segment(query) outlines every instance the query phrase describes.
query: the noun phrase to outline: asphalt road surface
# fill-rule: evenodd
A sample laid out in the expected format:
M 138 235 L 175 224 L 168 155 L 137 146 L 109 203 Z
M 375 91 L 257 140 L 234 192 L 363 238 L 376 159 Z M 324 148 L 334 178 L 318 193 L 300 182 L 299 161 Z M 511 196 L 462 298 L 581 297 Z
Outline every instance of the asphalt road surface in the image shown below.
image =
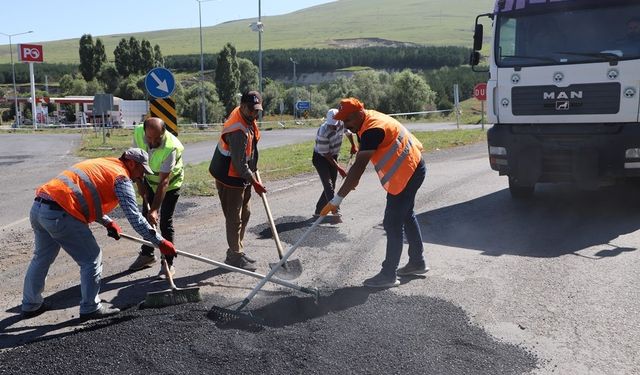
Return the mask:
M 317 306 L 309 296 L 268 283 L 247 308 L 265 321 L 259 329 L 223 325 L 213 319 L 212 306 L 236 307 L 258 280 L 179 257 L 176 262 L 178 286 L 199 286 L 204 301 L 159 309 L 137 310 L 146 293 L 167 288 L 165 283 L 154 279 L 159 267 L 132 273 L 125 270 L 137 254 L 136 244 L 109 239 L 100 226 L 91 226 L 104 251 L 103 299 L 127 310 L 117 318 L 91 325 L 78 322 L 79 277 L 76 266 L 63 251 L 50 269 L 45 295 L 51 310 L 29 321 L 18 318 L 22 279 L 34 245 L 27 222 L 0 231 L 4 256 L 0 258 L 1 299 L 4 307 L 0 313 L 0 368 L 5 373 L 29 372 L 42 374 L 107 371 L 116 374 L 201 372 L 302 373 L 567 374 L 639 374 L 640 314 L 637 244 L 640 240 L 637 186 L 614 186 L 591 193 L 563 185 L 540 185 L 533 200 L 515 203 L 510 197 L 504 180 L 489 169 L 484 143 L 427 154 L 428 177 L 417 196 L 416 209 L 423 233 L 430 272 L 424 277 L 403 279 L 400 287 L 377 293 L 360 286 L 362 280 L 378 272 L 384 253 L 385 237 L 381 225 L 386 197 L 370 168 L 342 205 L 343 224 L 320 226 L 292 257 L 301 260 L 305 271 L 295 283 L 320 288 L 321 297 Z M 224 220 L 216 197 L 180 198 L 176 220 L 177 248 L 217 260 L 225 259 Z M 269 184 L 269 200 L 284 247 L 290 247 L 309 227 L 311 214 L 321 187 L 317 178 L 312 174 Z M 261 202 L 254 196 L 250 226 L 245 238 L 246 251 L 258 260 L 258 272 L 264 273 L 278 257 Z M 125 232 L 132 232 L 125 219 L 114 212 Z

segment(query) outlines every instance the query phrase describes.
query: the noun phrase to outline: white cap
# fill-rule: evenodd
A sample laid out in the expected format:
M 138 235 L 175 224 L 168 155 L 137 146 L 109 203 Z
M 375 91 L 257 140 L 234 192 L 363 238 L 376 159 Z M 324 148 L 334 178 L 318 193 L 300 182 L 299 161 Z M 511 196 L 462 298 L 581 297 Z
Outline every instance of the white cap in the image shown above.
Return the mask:
M 335 126 L 339 124 L 341 122 L 338 120 L 334 120 L 334 116 L 339 112 L 337 111 L 339 110 L 331 108 L 333 109 L 329 109 L 326 115 L 325 122 L 325 124 L 332 125 L 330 126 Z

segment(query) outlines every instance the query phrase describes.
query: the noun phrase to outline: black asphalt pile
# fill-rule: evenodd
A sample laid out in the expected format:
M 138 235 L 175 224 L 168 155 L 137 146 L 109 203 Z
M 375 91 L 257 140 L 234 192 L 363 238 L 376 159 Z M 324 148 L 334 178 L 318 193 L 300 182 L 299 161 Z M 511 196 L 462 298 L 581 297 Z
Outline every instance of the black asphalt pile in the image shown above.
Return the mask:
M 205 296 L 205 302 L 173 306 L 160 309 L 128 310 L 117 318 L 98 322 L 81 331 L 52 339 L 33 343 L 0 353 L 0 374 L 197 374 L 201 373 L 276 374 L 492 374 L 524 374 L 535 368 L 537 359 L 523 348 L 497 341 L 480 328 L 471 324 L 463 310 L 448 302 L 434 298 L 399 296 L 390 291 L 374 293 L 362 287 L 352 287 L 324 293 L 317 306 L 311 298 L 286 297 L 276 300 L 254 299 L 252 313 L 263 320 L 263 326 L 228 325 L 212 319 L 211 306 L 225 304 L 218 297 Z

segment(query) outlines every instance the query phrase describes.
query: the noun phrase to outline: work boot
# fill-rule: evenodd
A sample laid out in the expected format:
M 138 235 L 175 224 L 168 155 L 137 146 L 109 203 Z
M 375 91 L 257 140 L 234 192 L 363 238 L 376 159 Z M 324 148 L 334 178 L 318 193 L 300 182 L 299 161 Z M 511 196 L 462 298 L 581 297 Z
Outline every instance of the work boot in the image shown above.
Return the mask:
M 400 283 L 396 276 L 391 277 L 383 274 L 384 273 L 380 273 L 370 278 L 363 281 L 363 285 L 367 287 L 374 288 L 386 288 L 395 287 L 401 284 Z
M 396 274 L 399 276 L 403 276 L 418 275 L 428 273 L 429 269 L 425 264 L 425 262 L 418 263 L 414 263 L 408 262 L 405 266 L 398 269 Z
M 254 272 L 257 268 L 252 262 L 248 260 L 244 253 L 239 255 L 228 255 L 224 263 L 234 267 L 240 268 Z
M 146 268 L 151 267 L 151 265 L 157 261 L 155 255 L 145 255 L 141 253 L 140 252 L 136 260 L 129 266 L 129 270 L 134 271 L 142 270 L 142 269 Z
M 100 319 L 116 315 L 120 313 L 120 309 L 113 307 L 105 307 L 103 304 L 99 309 L 93 312 L 84 314 L 80 313 L 80 320 L 83 321 L 98 319 Z
M 163 267 L 161 267 L 159 272 L 157 276 L 157 278 L 163 280 L 167 278 Z M 176 270 L 174 266 L 172 265 L 168 267 L 171 277 L 173 277 L 175 276 Z
M 48 310 L 48 306 L 44 303 L 42 303 L 36 310 L 28 311 L 21 311 L 21 319 L 30 319 L 40 315 L 41 314 Z

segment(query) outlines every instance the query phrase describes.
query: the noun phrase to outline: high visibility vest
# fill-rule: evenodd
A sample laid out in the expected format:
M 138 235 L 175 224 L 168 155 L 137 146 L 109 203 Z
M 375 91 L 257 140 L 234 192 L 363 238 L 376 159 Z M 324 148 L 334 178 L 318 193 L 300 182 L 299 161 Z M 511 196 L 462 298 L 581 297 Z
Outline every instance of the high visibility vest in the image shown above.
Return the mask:
M 165 140 L 163 145 L 150 153 L 148 145 L 144 142 L 144 129 L 143 125 L 137 125 L 134 130 L 134 139 L 137 146 L 150 154 L 149 164 L 154 173 L 153 175 L 145 175 L 145 178 L 155 193 L 160 182 L 159 170 L 166 159 L 175 149 L 176 157 L 175 164 L 171 171 L 170 179 L 167 191 L 175 190 L 181 187 L 184 179 L 184 168 L 182 158 L 184 147 L 177 137 L 165 130 Z
M 225 122 L 209 168 L 211 175 L 225 185 L 242 187 L 248 183 L 236 170 L 231 161 L 231 153 L 230 148 L 224 137 L 227 134 L 238 131 L 243 132 L 247 138 L 247 143 L 245 153 L 247 160 L 254 156 L 254 147 L 260 139 L 260 132 L 255 120 L 248 124 L 242 116 L 240 111 L 240 107 L 236 107 Z
M 389 116 L 373 110 L 367 110 L 363 124 L 358 132 L 360 138 L 364 132 L 370 129 L 377 128 L 384 130 L 384 138 L 371 157 L 371 161 L 383 187 L 389 194 L 396 195 L 403 191 L 420 162 L 422 157 L 421 154 L 423 147 L 420 141 L 407 130 L 401 123 Z
M 119 203 L 115 193 L 115 180 L 121 176 L 131 178 L 123 162 L 116 158 L 98 158 L 83 161 L 74 165 L 35 190 L 37 195 L 42 192 L 49 196 L 68 213 L 77 219 L 87 224 L 96 221 L 101 222 L 102 216 L 113 210 Z

